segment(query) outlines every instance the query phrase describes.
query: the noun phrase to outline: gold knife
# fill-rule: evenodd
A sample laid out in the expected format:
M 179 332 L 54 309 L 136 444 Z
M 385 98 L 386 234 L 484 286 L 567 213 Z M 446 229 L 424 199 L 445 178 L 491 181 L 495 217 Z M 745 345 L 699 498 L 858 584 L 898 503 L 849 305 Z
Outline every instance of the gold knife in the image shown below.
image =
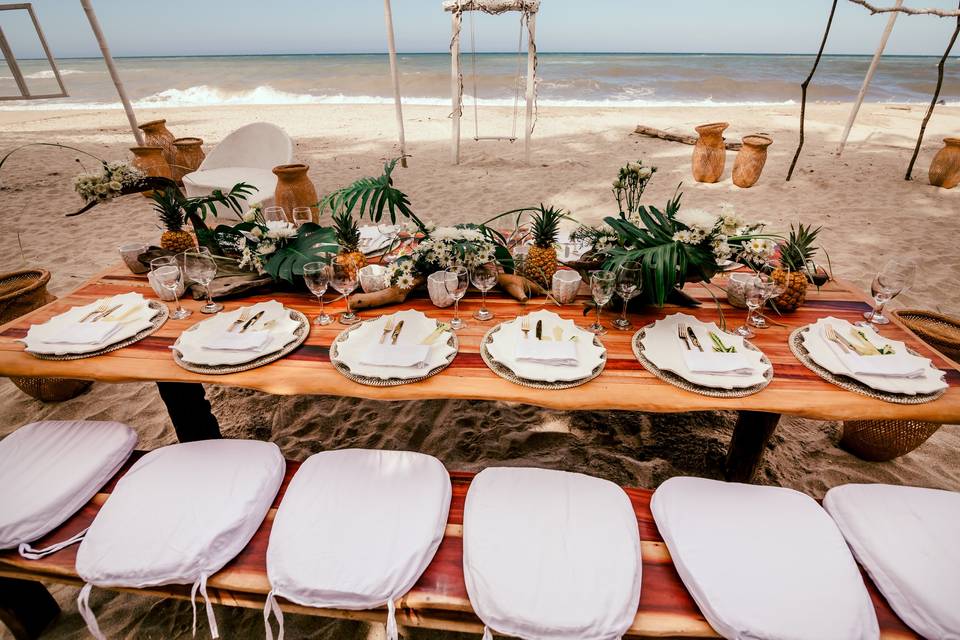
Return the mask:
M 257 322 L 264 315 L 264 311 L 259 311 L 249 320 L 243 325 L 239 332 L 239 333 L 243 333 Z
M 123 306 L 122 303 L 114 306 L 102 313 L 93 318 L 92 322 L 96 322 L 102 320 L 114 312 L 118 309 Z
M 391 345 L 395 345 L 399 336 L 404 325 L 404 321 L 400 320 L 398 323 L 391 336 Z
M 535 327 L 535 336 L 538 340 L 542 340 L 542 320 L 538 320 Z

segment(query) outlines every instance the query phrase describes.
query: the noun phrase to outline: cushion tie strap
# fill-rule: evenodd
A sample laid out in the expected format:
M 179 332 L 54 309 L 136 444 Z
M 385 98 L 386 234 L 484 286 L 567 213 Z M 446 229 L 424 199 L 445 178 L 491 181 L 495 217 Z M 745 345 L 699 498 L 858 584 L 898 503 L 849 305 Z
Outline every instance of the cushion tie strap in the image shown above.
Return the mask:
M 284 625 L 283 614 L 276 600 L 275 593 L 272 589 L 266 597 L 263 614 L 266 636 L 267 640 L 273 640 L 273 635 L 269 620 L 271 612 L 274 614 L 278 622 L 278 635 L 277 640 L 284 640 Z
M 90 633 L 96 640 L 106 640 L 106 638 L 99 628 L 95 615 L 89 605 L 89 599 L 91 591 L 93 585 L 86 582 L 80 591 L 77 601 L 78 610 L 82 618 L 85 622 Z
M 396 618 L 396 606 L 393 598 L 389 598 L 387 604 L 388 612 L 386 626 L 386 640 L 399 640 L 398 628 Z
M 489 627 L 485 625 L 484 628 L 483 637 L 482 635 L 482 640 L 493 640 L 493 635 Z
M 207 589 L 207 574 L 202 574 L 198 580 L 194 582 L 191 591 L 191 603 L 193 614 L 192 633 L 195 638 L 196 632 L 196 597 L 198 590 L 204 600 L 207 617 L 211 635 L 213 639 L 219 638 L 218 630 L 211 601 L 208 596 Z
M 73 544 L 79 542 L 84 538 L 87 527 L 70 538 L 41 549 L 36 549 L 32 547 L 27 543 L 20 543 L 18 550 L 21 556 L 29 560 L 38 560 L 46 556 L 54 553 Z

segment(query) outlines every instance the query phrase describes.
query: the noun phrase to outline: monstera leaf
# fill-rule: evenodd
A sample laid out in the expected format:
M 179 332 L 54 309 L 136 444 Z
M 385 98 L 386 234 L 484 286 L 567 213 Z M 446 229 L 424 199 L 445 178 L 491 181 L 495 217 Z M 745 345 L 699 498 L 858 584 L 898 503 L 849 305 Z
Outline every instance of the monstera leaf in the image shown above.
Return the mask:
M 337 253 L 338 247 L 335 231 L 329 227 L 322 227 L 314 223 L 307 223 L 300 227 L 298 234 L 288 245 L 277 250 L 267 261 L 264 266 L 268 274 L 276 280 L 283 280 L 293 284 L 295 276 L 303 276 L 303 266 L 310 262 L 318 261 L 328 255 Z

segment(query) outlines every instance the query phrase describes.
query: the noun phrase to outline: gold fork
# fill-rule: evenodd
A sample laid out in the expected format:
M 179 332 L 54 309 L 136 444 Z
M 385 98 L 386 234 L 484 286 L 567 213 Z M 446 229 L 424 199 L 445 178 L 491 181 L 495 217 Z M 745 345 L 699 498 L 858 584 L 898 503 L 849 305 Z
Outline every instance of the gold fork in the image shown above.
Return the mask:
M 383 344 L 388 334 L 394 330 L 395 326 L 394 318 L 391 316 L 384 327 L 379 343 Z
M 250 317 L 250 307 L 245 307 L 241 312 L 240 316 L 232 323 L 228 329 L 228 332 L 232 332 L 237 326 L 242 325 L 248 321 Z
M 530 324 L 529 317 L 526 316 L 521 319 L 521 330 L 524 334 L 524 338 L 527 340 L 530 329 Z
M 92 317 L 104 313 L 108 308 L 106 303 L 100 303 L 95 309 L 84 316 L 79 322 L 83 323 Z
M 678 333 L 678 337 L 685 343 L 687 351 L 691 350 L 690 342 L 686 332 L 686 325 L 682 323 L 677 325 Z

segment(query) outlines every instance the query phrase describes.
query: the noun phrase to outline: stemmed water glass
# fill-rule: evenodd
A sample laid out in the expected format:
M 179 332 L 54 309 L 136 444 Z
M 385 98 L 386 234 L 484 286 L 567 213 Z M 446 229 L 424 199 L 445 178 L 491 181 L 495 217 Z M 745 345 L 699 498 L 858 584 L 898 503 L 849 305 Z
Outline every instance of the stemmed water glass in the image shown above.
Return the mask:
M 912 285 L 916 272 L 916 263 L 911 260 L 899 258 L 895 258 L 887 261 L 881 270 L 875 276 L 871 285 L 871 290 L 874 300 L 874 309 L 863 314 L 867 321 L 861 321 L 857 323 L 858 326 L 876 328 L 875 325 L 884 325 L 890 322 L 883 314 L 883 309 L 888 302 Z
M 277 206 L 272 206 L 264 208 L 263 213 L 264 221 L 268 222 L 275 221 L 281 221 L 286 222 L 288 221 L 283 207 Z
M 469 273 L 466 267 L 462 266 L 457 266 L 446 269 L 444 283 L 447 291 L 455 301 L 455 315 L 451 322 L 451 328 L 455 330 L 460 330 L 466 326 L 459 316 L 459 302 L 464 296 L 470 283 Z
M 759 277 L 755 277 L 748 280 L 744 283 L 744 301 L 748 310 L 745 323 L 736 329 L 736 334 L 744 337 L 753 338 L 756 334 L 751 327 L 756 325 L 756 313 L 765 301 L 764 281 Z
M 360 321 L 359 317 L 351 310 L 349 296 L 356 288 L 358 283 L 358 267 L 354 259 L 347 256 L 338 256 L 333 262 L 330 283 L 337 291 L 343 295 L 346 301 L 347 311 L 339 316 L 339 323 L 346 325 L 351 325 Z
M 613 321 L 613 326 L 620 330 L 629 330 L 633 326 L 627 318 L 627 308 L 630 300 L 641 293 L 643 289 L 642 267 L 640 263 L 631 261 L 623 264 L 616 273 L 616 293 L 620 296 L 623 301 L 623 307 L 621 316 Z
M 206 293 L 207 303 L 199 310 L 205 314 L 214 314 L 224 309 L 223 305 L 213 302 L 210 290 L 210 285 L 217 273 L 218 265 L 208 249 L 202 248 L 196 251 L 188 251 L 184 253 L 184 267 L 185 275 L 203 286 Z
M 595 334 L 600 335 L 607 333 L 600 321 L 600 314 L 603 306 L 607 304 L 612 298 L 615 290 L 616 276 L 612 271 L 599 270 L 591 272 L 590 284 L 592 297 L 596 307 L 596 321 L 587 328 Z
M 482 297 L 482 301 L 481 308 L 473 314 L 474 318 L 481 321 L 487 321 L 493 318 L 495 315 L 486 308 L 485 299 L 486 293 L 496 284 L 498 272 L 497 264 L 493 262 L 489 262 L 474 267 L 471 271 L 471 281 L 474 286 L 481 291 Z
M 306 223 L 312 222 L 313 219 L 311 207 L 294 207 L 292 211 L 293 223 L 297 229 Z
M 182 308 L 178 294 L 178 290 L 183 281 L 183 273 L 180 267 L 176 263 L 176 259 L 171 257 L 169 261 L 165 263 L 158 263 L 159 258 L 151 262 L 151 266 L 152 272 L 158 284 L 172 293 L 176 302 L 176 310 L 170 314 L 170 318 L 177 320 L 184 319 L 190 316 L 192 312 Z
M 324 326 L 332 323 L 332 318 L 324 311 L 324 305 L 323 296 L 326 292 L 331 279 L 331 269 L 330 265 L 323 262 L 311 262 L 304 265 L 303 269 L 304 279 L 309 290 L 317 297 L 321 307 L 319 315 L 315 318 L 314 323 L 319 326 Z

